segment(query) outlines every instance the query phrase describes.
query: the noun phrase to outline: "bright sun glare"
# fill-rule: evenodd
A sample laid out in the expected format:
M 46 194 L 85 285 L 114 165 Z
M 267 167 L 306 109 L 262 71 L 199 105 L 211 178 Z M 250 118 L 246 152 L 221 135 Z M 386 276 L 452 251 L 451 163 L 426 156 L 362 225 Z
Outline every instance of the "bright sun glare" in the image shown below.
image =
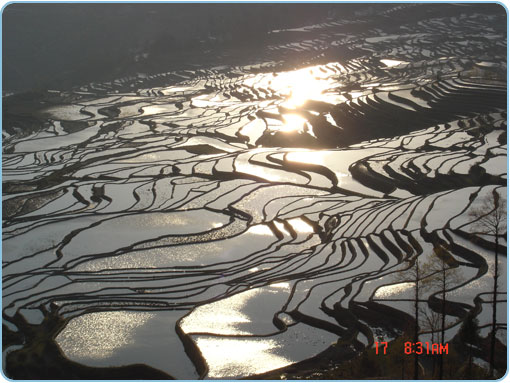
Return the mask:
M 324 75 L 315 68 L 304 68 L 299 70 L 280 73 L 271 81 L 271 87 L 283 95 L 288 96 L 283 106 L 290 108 L 296 108 L 302 106 L 307 100 L 320 98 L 321 94 L 328 88 L 329 81 L 325 81 Z
M 284 117 L 285 122 L 283 125 L 280 129 L 280 131 L 288 132 L 293 131 L 300 131 L 304 130 L 304 127 L 307 121 L 302 117 L 298 115 L 294 114 L 286 114 L 282 116 Z

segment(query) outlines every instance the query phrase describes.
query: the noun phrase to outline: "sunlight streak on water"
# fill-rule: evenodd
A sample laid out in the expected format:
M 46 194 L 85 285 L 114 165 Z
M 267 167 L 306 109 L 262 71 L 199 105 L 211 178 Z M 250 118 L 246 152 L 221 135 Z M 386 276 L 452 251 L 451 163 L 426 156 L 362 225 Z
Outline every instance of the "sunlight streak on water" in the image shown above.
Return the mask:
M 308 67 L 293 71 L 279 73 L 271 82 L 271 87 L 282 95 L 286 97 L 285 103 L 281 105 L 290 108 L 297 108 L 303 105 L 306 101 L 314 99 L 320 99 L 322 95 L 330 86 L 331 82 L 324 73 L 319 70 L 319 66 L 314 67 Z
M 398 60 L 388 59 L 381 59 L 383 60 L 379 60 L 388 67 L 392 67 L 397 66 L 403 64 L 410 64 L 407 62 Z
M 244 331 L 239 328 L 241 324 L 250 322 L 249 317 L 245 315 L 242 311 L 248 300 L 257 294 L 260 290 L 249 290 L 225 299 L 202 306 L 197 307 L 193 312 L 182 320 L 181 327 L 185 333 L 195 332 L 207 332 L 226 335 L 249 335 L 251 332 Z
M 285 122 L 283 125 L 279 130 L 285 132 L 298 131 L 305 131 L 307 127 L 309 127 L 307 120 L 300 116 L 295 114 L 286 114 L 282 116 L 284 117 Z
M 380 287 L 376 292 L 374 296 L 374 298 L 389 298 L 397 294 L 399 294 L 407 292 L 414 288 L 414 283 L 408 282 L 404 282 L 406 283 L 401 283 L 384 286 Z
M 293 218 L 295 219 L 291 219 L 287 222 L 298 232 L 303 233 L 313 233 L 314 231 L 313 227 L 306 222 L 300 218 Z
M 286 101 L 294 107 L 298 107 L 302 105 L 308 100 L 320 96 L 324 88 L 322 83 L 316 80 L 311 71 L 304 70 L 300 70 L 295 72 L 289 76 L 292 82 L 290 94 L 290 98 Z
M 139 327 L 141 327 L 150 319 L 155 315 L 153 313 L 145 312 L 112 311 L 110 312 L 101 312 L 88 314 L 77 317 L 71 320 L 60 334 L 56 338 L 57 342 L 66 356 L 73 360 L 85 358 L 88 359 L 102 359 L 112 356 L 119 349 L 129 344 L 134 343 L 133 335 Z
M 234 339 L 198 338 L 197 343 L 199 347 L 209 364 L 209 377 L 222 378 L 244 376 L 263 372 L 283 367 L 294 362 L 286 358 L 275 353 L 279 346 L 275 340 L 269 339 L 265 340 L 257 339 L 252 340 L 244 339 Z
M 269 285 L 274 288 L 286 289 L 290 289 L 290 284 L 287 282 L 278 282 L 280 283 L 276 283 Z
M 249 232 L 253 234 L 262 235 L 268 235 L 272 236 L 274 234 L 273 233 L 269 227 L 265 225 L 256 225 L 249 228 L 248 231 Z
M 175 111 L 177 109 L 172 105 L 151 105 L 142 108 L 143 110 L 143 114 L 146 115 L 154 115 L 171 112 Z
M 289 182 L 296 183 L 303 182 L 303 183 L 307 181 L 305 177 L 299 174 L 295 173 L 286 172 L 285 170 L 275 169 L 250 163 L 249 161 L 240 161 L 236 163 L 236 170 L 241 173 L 255 175 L 264 179 L 271 182 Z M 255 153 L 255 150 L 252 150 L 252 153 Z M 265 150 L 260 151 L 264 152 Z
M 273 314 L 275 310 L 279 310 L 288 298 L 288 294 L 291 288 L 291 284 L 287 282 L 276 282 L 272 285 L 252 289 L 227 297 L 218 301 L 210 302 L 197 307 L 188 315 L 182 319 L 179 325 L 184 332 L 190 334 L 214 334 L 220 336 L 242 336 L 258 334 L 268 334 L 273 333 L 277 330 L 272 323 Z M 252 273 L 259 270 L 251 270 Z

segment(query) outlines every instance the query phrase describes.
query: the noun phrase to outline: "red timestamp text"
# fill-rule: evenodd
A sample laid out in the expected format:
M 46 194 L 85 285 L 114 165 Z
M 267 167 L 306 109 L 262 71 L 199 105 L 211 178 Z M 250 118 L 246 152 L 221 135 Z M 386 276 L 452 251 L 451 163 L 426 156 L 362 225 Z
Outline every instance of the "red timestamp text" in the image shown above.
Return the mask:
M 408 355 L 411 354 L 415 354 L 419 355 L 424 354 L 431 355 L 438 354 L 436 355 L 444 354 L 448 354 L 448 343 L 444 344 L 427 342 L 417 342 L 415 343 L 411 342 L 404 342 L 404 353 Z M 376 354 L 382 354 L 386 355 L 387 352 L 388 342 L 374 342 Z
M 407 354 L 448 354 L 448 343 L 444 344 L 437 343 L 423 342 L 415 342 L 417 343 L 409 342 L 404 342 L 404 353 Z
M 389 342 L 374 342 L 375 344 L 376 354 L 379 354 L 379 349 L 381 346 L 381 352 L 384 354 L 386 354 L 388 343 Z

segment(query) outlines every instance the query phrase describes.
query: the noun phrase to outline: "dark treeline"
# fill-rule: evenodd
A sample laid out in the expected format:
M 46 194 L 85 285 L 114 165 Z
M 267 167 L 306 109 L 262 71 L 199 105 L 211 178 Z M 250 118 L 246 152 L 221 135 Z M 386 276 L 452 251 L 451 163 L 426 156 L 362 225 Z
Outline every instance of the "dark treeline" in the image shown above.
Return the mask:
M 135 69 L 143 71 L 143 63 L 153 65 L 155 60 L 166 59 L 171 64 L 181 52 L 203 53 L 202 61 L 207 61 L 207 49 L 236 45 L 250 45 L 263 43 L 268 31 L 274 29 L 291 27 L 322 20 L 335 14 L 339 5 L 323 4 L 205 4 L 201 3 L 189 4 L 11 4 L 3 10 L 3 89 L 9 91 L 43 89 L 49 87 L 63 88 L 88 82 L 107 80 Z M 344 7 L 341 12 L 350 12 L 357 7 Z
M 331 20 L 382 14 L 396 4 L 302 3 L 204 3 L 122 4 L 106 3 L 100 4 L 19 3 L 8 5 L 3 11 L 3 53 L 3 93 L 49 89 L 64 89 L 94 81 L 98 82 L 107 81 L 137 72 L 154 73 L 205 64 L 211 61 L 211 56 L 229 48 L 242 49 L 246 52 L 265 45 L 277 37 L 268 33 L 273 30 L 291 28 Z M 415 11 L 416 15 L 426 12 L 442 13 L 441 5 L 426 4 Z M 496 4 L 478 5 L 478 9 L 493 7 L 503 8 Z M 395 17 L 379 20 L 395 24 Z

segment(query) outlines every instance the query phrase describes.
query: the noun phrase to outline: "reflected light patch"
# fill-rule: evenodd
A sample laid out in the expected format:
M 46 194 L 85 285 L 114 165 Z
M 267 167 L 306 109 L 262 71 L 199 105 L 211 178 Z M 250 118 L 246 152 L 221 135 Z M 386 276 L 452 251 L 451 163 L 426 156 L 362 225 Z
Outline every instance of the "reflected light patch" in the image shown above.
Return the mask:
M 291 106 L 298 107 L 304 104 L 307 100 L 312 99 L 321 95 L 323 90 L 324 90 L 320 82 L 313 77 L 310 73 L 303 75 L 303 73 L 296 73 L 294 83 L 292 86 L 289 99 L 287 101 Z
M 280 283 L 276 283 L 269 285 L 274 288 L 285 289 L 290 289 L 290 284 L 287 282 L 278 282 Z
M 164 107 L 156 105 L 151 106 L 143 107 L 143 114 L 146 115 L 153 115 L 157 114 L 166 113 L 170 111 L 168 107 L 169 106 L 164 106 Z
M 271 339 L 260 338 L 255 340 L 241 339 L 197 338 L 196 342 L 209 367 L 209 371 L 208 376 L 214 378 L 232 378 L 265 372 L 286 366 L 295 362 L 284 357 L 276 354 L 280 347 L 278 343 Z
M 325 115 L 327 122 L 328 122 L 332 125 L 343 130 L 342 128 L 338 126 L 336 122 L 333 118 L 330 113 L 328 113 Z
M 133 335 L 139 327 L 143 326 L 155 314 L 147 312 L 113 311 L 109 312 L 104 312 L 85 314 L 75 318 L 71 319 L 62 332 L 56 337 L 56 341 L 66 356 L 71 359 L 102 359 L 112 356 L 119 349 L 129 344 L 134 343 Z
M 386 59 L 379 60 L 388 67 L 392 67 L 397 66 L 403 64 L 408 64 L 408 62 L 398 60 Z
M 187 216 L 183 214 L 177 214 L 169 213 L 167 214 L 163 213 L 158 214 L 144 214 L 138 216 L 138 223 L 139 227 L 150 228 L 156 226 L 163 227 L 168 225 L 175 226 L 187 226 L 193 223 L 191 219 Z M 133 219 L 130 218 L 132 223 Z
M 211 108 L 225 105 L 226 104 L 221 101 L 224 101 L 215 96 L 214 98 L 210 98 L 210 96 L 200 96 L 192 99 L 191 102 L 192 106 L 199 108 Z
M 276 227 L 281 233 L 286 235 L 290 235 L 288 231 L 286 229 L 283 223 L 276 221 L 274 223 Z
M 403 283 L 399 283 L 391 285 L 385 286 L 380 287 L 376 292 L 374 296 L 374 298 L 388 298 L 394 295 L 403 293 L 404 292 L 413 288 L 414 288 L 414 283 L 409 282 L 405 282 Z
M 305 131 L 306 123 L 307 125 L 307 120 L 298 115 L 294 114 L 286 114 L 282 116 L 284 117 L 285 123 L 281 126 L 279 130 L 285 132 L 298 131 Z
M 297 152 L 292 151 L 285 154 L 285 160 L 290 162 L 303 163 L 313 163 L 317 161 L 316 158 L 320 152 L 303 149 L 302 150 L 296 151 Z
M 293 227 L 296 232 L 303 233 L 313 233 L 314 231 L 313 227 L 306 222 L 300 218 L 296 218 L 288 220 L 288 223 Z
M 173 86 L 165 89 L 166 91 L 171 92 L 183 92 L 191 90 L 193 90 L 193 87 L 189 86 L 173 87 Z
M 365 93 L 361 92 L 350 92 L 349 94 L 351 95 L 352 99 L 354 99 L 360 97 Z
M 245 323 L 249 323 L 250 319 L 243 312 L 248 300 L 258 294 L 261 290 L 253 289 L 235 295 L 230 297 L 195 308 L 193 312 L 182 320 L 180 326 L 185 333 L 193 333 L 206 332 L 227 335 L 248 335 L 251 333 L 239 329 L 239 325 Z
M 252 234 L 263 235 L 268 235 L 272 236 L 274 234 L 273 233 L 270 228 L 266 225 L 257 225 L 250 227 L 248 230 L 248 232 Z
M 291 108 L 295 108 L 299 107 L 309 100 L 314 99 L 319 99 L 324 91 L 328 89 L 330 82 L 326 79 L 321 77 L 321 73 L 317 68 L 313 67 L 311 68 L 305 68 L 295 71 L 279 73 L 271 82 L 271 87 L 282 95 L 286 95 L 287 97 L 283 106 Z
M 268 181 L 275 182 L 284 182 L 303 183 L 307 181 L 305 177 L 300 175 L 296 173 L 288 172 L 284 170 L 274 169 L 256 164 L 252 164 L 248 162 L 237 164 L 236 162 L 237 171 L 244 173 L 251 174 L 261 177 Z

